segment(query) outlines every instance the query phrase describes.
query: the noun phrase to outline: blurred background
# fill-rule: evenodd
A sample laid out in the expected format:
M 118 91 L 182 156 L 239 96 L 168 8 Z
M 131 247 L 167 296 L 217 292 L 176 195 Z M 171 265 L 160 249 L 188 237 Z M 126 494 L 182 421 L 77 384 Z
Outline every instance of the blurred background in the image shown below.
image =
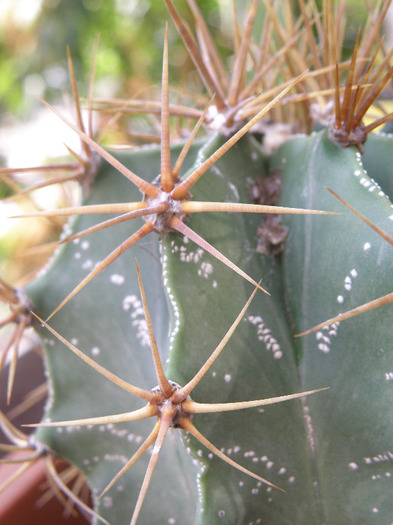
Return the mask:
M 166 20 L 170 25 L 169 35 L 171 75 L 173 84 L 184 74 L 184 68 L 188 68 L 188 56 L 173 26 L 163 1 L 159 0 L 2 0 L 0 4 L 0 105 L 3 120 L 7 113 L 20 118 L 29 118 L 39 105 L 34 94 L 50 100 L 58 97 L 61 90 L 68 88 L 68 74 L 66 58 L 66 46 L 70 47 L 78 80 L 86 88 L 94 40 L 99 34 L 100 42 L 97 58 L 96 89 L 98 95 L 127 97 L 134 96 L 152 83 L 160 82 L 163 38 Z M 198 0 L 198 4 L 218 44 L 229 52 L 233 33 L 232 0 Z M 367 14 L 366 5 L 374 6 L 377 0 L 346 0 L 348 21 L 346 37 L 350 48 L 359 26 L 363 24 Z M 191 23 L 192 17 L 185 1 L 174 2 L 183 18 Z M 250 2 L 237 0 L 239 17 Z

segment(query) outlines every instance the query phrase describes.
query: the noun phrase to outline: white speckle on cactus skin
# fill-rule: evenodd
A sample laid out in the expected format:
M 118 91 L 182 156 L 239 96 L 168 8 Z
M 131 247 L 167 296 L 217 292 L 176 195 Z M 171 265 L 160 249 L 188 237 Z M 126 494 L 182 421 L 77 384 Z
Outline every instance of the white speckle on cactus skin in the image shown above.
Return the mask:
M 225 382 L 229 383 L 231 380 L 231 376 L 230 374 L 226 374 L 224 377 Z
M 323 343 L 322 343 L 318 345 L 318 349 L 323 352 L 327 354 L 328 352 L 329 354 L 330 349 L 331 348 L 327 345 Z
M 127 312 L 127 311 L 131 310 L 130 317 L 132 321 L 132 326 L 136 327 L 137 331 L 136 337 L 140 340 L 142 346 L 149 346 L 150 342 L 141 301 L 137 297 L 136 295 L 128 295 L 123 298 L 122 305 L 122 309 Z
M 184 247 L 180 247 L 180 261 L 182 262 L 191 263 L 189 262 L 197 263 L 200 261 L 205 251 L 201 248 L 197 248 L 196 251 L 186 252 L 186 248 L 183 246 Z
M 352 288 L 352 281 L 350 277 L 348 276 L 346 276 L 344 280 L 344 286 L 345 290 L 350 291 Z
M 345 290 L 350 291 L 352 290 L 352 279 L 357 277 L 358 275 L 358 273 L 356 269 L 351 269 L 349 273 L 350 274 L 346 276 L 344 280 L 344 286 Z
M 178 253 L 180 256 L 180 261 L 186 263 L 190 263 L 199 264 L 199 269 L 198 267 L 197 274 L 201 277 L 208 279 L 212 275 L 214 271 L 214 267 L 210 261 L 204 261 L 203 259 L 206 253 L 202 248 L 195 248 L 193 244 L 189 244 L 189 238 L 183 237 L 181 241 L 182 244 L 178 245 L 176 240 L 172 240 L 170 244 L 170 249 L 172 254 Z M 216 289 L 218 285 L 216 280 L 212 281 L 212 286 Z
M 113 501 L 112 497 L 106 496 L 105 495 L 102 499 L 102 501 L 103 507 L 107 508 L 111 508 L 113 505 Z
M 207 279 L 213 272 L 213 265 L 209 262 L 202 262 L 199 269 L 198 270 L 198 275 L 203 277 Z
M 124 297 L 122 305 L 123 310 L 127 311 L 131 308 L 132 304 L 134 304 L 137 299 L 138 298 L 134 295 L 129 295 L 125 297 Z
M 82 427 L 80 426 L 68 426 L 66 427 L 65 428 L 66 432 L 70 434 L 80 431 Z
M 273 336 L 270 329 L 266 325 L 262 317 L 258 316 L 249 316 L 245 318 L 245 319 L 257 327 L 257 335 L 258 339 L 264 343 L 267 350 L 272 351 L 274 359 L 280 359 L 283 355 L 281 348 L 277 340 Z
M 113 274 L 110 276 L 110 280 L 113 284 L 117 285 L 121 286 L 120 285 L 124 284 L 125 280 L 124 276 L 119 274 Z
M 255 451 L 247 451 L 243 454 L 245 458 L 251 457 L 255 456 Z
M 371 458 L 367 457 L 365 460 L 366 464 L 379 463 L 377 464 L 384 462 L 392 462 L 393 460 L 393 453 L 390 451 L 388 451 L 383 453 L 376 455 Z
M 83 262 L 82 267 L 83 270 L 91 270 L 93 268 L 94 264 L 94 263 L 91 259 L 87 259 L 87 260 Z
M 333 336 L 337 336 L 337 331 L 339 324 L 338 322 L 331 325 L 323 328 L 315 333 L 315 337 L 318 343 L 317 347 L 321 351 L 326 354 L 330 352 L 331 338 Z

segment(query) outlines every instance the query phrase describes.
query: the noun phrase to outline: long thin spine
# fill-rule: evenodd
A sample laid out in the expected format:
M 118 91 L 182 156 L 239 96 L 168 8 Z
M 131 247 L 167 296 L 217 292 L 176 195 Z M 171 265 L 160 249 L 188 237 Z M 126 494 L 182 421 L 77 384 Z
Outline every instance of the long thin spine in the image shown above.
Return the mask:
M 154 334 L 151 318 L 147 304 L 145 292 L 141 277 L 138 263 L 136 261 L 136 267 L 139 285 L 142 301 L 146 323 L 149 335 L 150 344 L 157 378 L 160 389 L 166 398 L 170 397 L 173 391 L 172 387 L 168 381 L 164 372 L 156 341 Z
M 172 423 L 174 414 L 174 410 L 171 406 L 163 409 L 160 421 L 160 426 L 157 438 L 153 450 L 137 500 L 134 510 L 130 525 L 136 525 L 152 476 L 157 463 L 160 452 L 167 432 Z
M 168 68 L 168 28 L 166 24 L 164 44 L 162 73 L 161 104 L 161 185 L 164 192 L 169 192 L 173 189 L 174 185 L 171 169 L 170 150 L 169 116 L 169 91 Z

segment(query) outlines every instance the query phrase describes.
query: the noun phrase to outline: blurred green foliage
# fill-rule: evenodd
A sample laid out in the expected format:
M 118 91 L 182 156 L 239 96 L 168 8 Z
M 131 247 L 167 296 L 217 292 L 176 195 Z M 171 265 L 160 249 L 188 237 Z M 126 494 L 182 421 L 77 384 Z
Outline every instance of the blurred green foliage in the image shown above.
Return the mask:
M 142 95 L 145 89 L 160 82 L 164 23 L 169 17 L 163 1 L 143 0 L 34 0 L 4 0 L 0 9 L 0 108 L 4 111 L 26 118 L 39 103 L 33 96 L 38 94 L 49 101 L 58 96 L 60 91 L 69 87 L 67 67 L 66 46 L 70 47 L 76 73 L 82 94 L 86 94 L 94 41 L 98 34 L 100 39 L 96 70 L 98 96 L 138 97 Z M 222 0 L 199 0 L 198 5 L 213 32 L 215 39 L 226 51 L 228 41 L 233 39 L 230 2 Z M 171 78 L 173 83 L 178 85 L 184 77 L 194 69 L 175 29 L 169 31 Z M 356 36 L 357 29 L 368 18 L 365 0 L 347 0 L 348 25 L 347 38 L 349 47 Z M 186 21 L 193 27 L 191 13 L 186 2 L 175 2 L 177 8 Z M 35 12 L 30 21 L 20 19 L 20 12 L 26 12 L 27 8 L 33 11 L 34 6 Z M 236 1 L 240 20 L 248 2 Z M 261 15 L 263 10 L 261 1 Z
M 58 96 L 60 90 L 68 88 L 69 84 L 67 68 L 66 46 L 70 48 L 81 93 L 86 94 L 95 38 L 99 35 L 99 48 L 97 57 L 96 76 L 99 94 L 109 96 L 139 96 L 145 87 L 160 82 L 164 23 L 169 17 L 164 2 L 148 0 L 39 0 L 41 6 L 36 15 L 29 23 L 19 21 L 17 11 L 23 8 L 23 0 L 16 0 L 0 9 L 0 98 L 1 109 L 26 117 L 37 103 L 31 95 L 39 95 L 48 100 Z M 186 69 L 192 69 L 191 63 L 185 68 L 189 58 L 174 28 L 169 32 L 171 51 L 171 77 L 175 82 Z M 217 0 L 204 0 L 198 3 L 202 12 L 212 27 L 218 25 L 219 16 Z M 185 2 L 178 2 L 177 7 L 186 20 L 191 21 L 191 14 Z

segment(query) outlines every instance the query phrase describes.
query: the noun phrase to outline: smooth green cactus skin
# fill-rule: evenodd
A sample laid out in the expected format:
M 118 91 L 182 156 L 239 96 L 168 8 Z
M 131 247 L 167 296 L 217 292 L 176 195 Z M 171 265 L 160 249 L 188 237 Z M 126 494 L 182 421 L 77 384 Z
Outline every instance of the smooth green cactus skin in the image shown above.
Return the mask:
M 306 422 L 313 442 L 313 460 L 322 522 L 332 524 L 374 523 L 381 524 L 390 522 L 393 514 L 392 487 L 392 461 L 391 440 L 393 429 L 392 403 L 393 399 L 392 376 L 393 364 L 391 316 L 393 306 L 389 305 L 297 340 L 298 375 L 302 389 L 310 383 L 329 386 L 329 390 L 322 396 L 311 396 L 307 399 L 308 409 Z M 328 140 L 325 132 L 319 132 L 309 137 L 290 140 L 277 152 L 272 162 L 272 169 L 281 169 L 283 181 L 281 204 L 331 209 L 344 212 L 333 226 L 332 221 L 313 221 L 309 217 L 292 219 L 289 215 L 283 219 L 290 229 L 283 256 L 283 268 L 286 296 L 295 332 L 299 332 L 331 317 L 391 291 L 392 247 L 334 198 L 324 187 L 329 187 L 385 231 L 392 231 L 392 205 L 363 169 L 360 155 L 355 148 L 340 149 Z

